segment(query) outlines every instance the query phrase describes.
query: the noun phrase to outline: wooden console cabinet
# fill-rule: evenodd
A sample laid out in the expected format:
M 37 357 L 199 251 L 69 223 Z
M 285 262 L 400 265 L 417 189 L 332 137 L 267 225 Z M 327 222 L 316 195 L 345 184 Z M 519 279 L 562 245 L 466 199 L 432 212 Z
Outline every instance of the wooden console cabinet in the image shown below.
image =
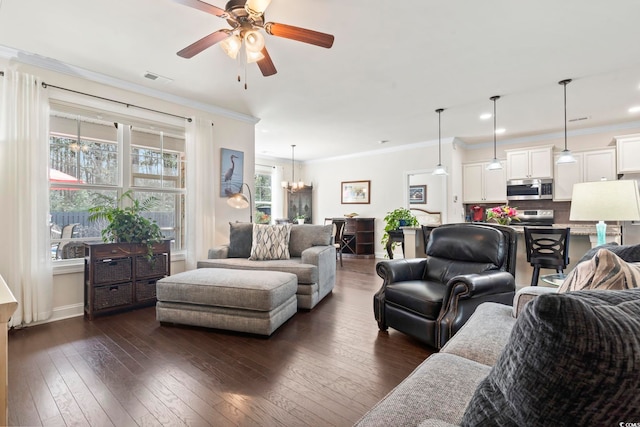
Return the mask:
M 153 246 L 153 261 L 146 259 L 147 245 L 127 243 L 85 243 L 85 269 L 84 304 L 85 314 L 90 320 L 96 316 L 140 307 L 154 305 L 156 301 L 156 284 L 157 280 L 170 274 L 170 241 L 166 240 Z
M 346 218 L 345 229 L 343 234 L 346 243 L 342 254 L 353 254 L 364 258 L 375 257 L 375 238 L 374 234 L 375 228 L 375 218 L 364 218 L 357 217 L 353 218 Z

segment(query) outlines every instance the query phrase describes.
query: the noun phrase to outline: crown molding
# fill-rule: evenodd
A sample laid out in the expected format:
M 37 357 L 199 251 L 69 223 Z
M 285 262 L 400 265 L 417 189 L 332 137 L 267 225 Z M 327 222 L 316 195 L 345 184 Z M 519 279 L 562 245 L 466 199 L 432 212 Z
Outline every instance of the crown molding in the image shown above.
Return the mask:
M 0 58 L 6 59 L 11 62 L 34 66 L 39 68 L 105 85 L 156 98 L 179 105 L 253 124 L 259 123 L 260 119 L 252 116 L 230 110 L 211 104 L 204 103 L 164 92 L 88 70 L 78 67 L 50 58 L 0 45 Z

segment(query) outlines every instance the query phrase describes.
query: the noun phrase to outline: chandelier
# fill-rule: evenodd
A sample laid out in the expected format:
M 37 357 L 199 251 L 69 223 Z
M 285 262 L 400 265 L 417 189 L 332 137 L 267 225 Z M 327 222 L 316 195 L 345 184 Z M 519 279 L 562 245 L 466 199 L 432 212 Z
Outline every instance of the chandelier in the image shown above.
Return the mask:
M 282 188 L 292 193 L 305 188 L 305 183 L 301 180 L 296 182 L 294 178 L 295 165 L 294 162 L 294 150 L 296 145 L 292 143 L 291 148 L 292 146 L 291 171 L 292 177 L 291 182 L 286 181 L 282 181 L 281 184 Z

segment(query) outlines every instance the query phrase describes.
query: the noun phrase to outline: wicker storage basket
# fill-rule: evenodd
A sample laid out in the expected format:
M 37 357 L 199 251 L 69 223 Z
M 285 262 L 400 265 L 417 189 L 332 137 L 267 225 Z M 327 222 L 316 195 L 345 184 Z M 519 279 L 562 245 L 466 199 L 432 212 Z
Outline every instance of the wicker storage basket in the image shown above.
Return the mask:
M 94 291 L 94 310 L 98 310 L 130 304 L 133 302 L 133 294 L 132 283 L 124 283 L 116 285 L 108 285 L 96 287 Z
M 158 254 L 153 256 L 151 261 L 147 260 L 146 256 L 136 256 L 136 277 L 140 277 L 159 276 L 167 274 L 167 254 Z
M 147 280 L 137 281 L 135 290 L 136 296 L 136 301 L 141 302 L 141 301 L 154 300 L 156 297 L 156 285 L 157 279 L 153 279 L 151 280 Z
M 116 282 L 130 280 L 132 276 L 132 259 L 128 257 L 124 258 L 101 260 L 94 263 L 94 284 L 112 282 Z

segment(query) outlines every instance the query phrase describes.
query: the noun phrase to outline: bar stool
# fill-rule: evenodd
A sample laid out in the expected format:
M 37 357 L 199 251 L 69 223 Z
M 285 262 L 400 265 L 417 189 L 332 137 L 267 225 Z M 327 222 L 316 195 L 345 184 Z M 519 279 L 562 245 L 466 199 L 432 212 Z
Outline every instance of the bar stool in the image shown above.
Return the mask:
M 534 228 L 524 227 L 524 232 L 527 255 L 527 260 L 534 269 L 532 275 L 531 286 L 537 286 L 538 281 L 541 268 L 549 269 L 553 269 L 558 273 L 562 273 L 569 263 L 569 244 L 570 228 L 544 228 L 536 227 Z

